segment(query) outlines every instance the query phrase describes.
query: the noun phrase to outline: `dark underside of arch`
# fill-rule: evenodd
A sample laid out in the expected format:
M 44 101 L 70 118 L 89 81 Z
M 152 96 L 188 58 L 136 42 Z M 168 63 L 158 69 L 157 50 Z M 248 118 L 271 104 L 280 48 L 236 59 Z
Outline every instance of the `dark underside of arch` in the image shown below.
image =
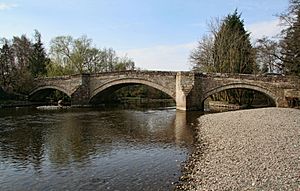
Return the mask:
M 209 101 L 214 102 L 214 101 L 226 103 L 223 105 L 226 106 L 226 104 L 233 104 L 241 106 L 244 106 L 241 108 L 246 108 L 267 107 L 276 107 L 276 102 L 275 98 L 265 92 L 260 91 L 256 89 L 249 88 L 235 87 L 236 88 L 230 87 L 232 88 L 224 88 L 219 90 L 221 91 L 214 90 L 207 94 L 203 101 L 202 100 L 203 107 L 207 107 L 209 105 L 204 101 Z
M 70 102 L 70 96 L 69 96 L 64 92 L 54 88 L 44 88 L 37 90 L 30 94 L 29 99 L 29 101 L 35 102 L 39 102 L 48 104 L 57 103 L 58 100 L 62 100 L 66 102 Z
M 134 97 L 156 99 L 173 99 L 169 95 L 155 88 L 144 84 L 136 83 L 120 83 L 122 84 L 113 85 L 109 87 L 98 93 L 90 99 L 90 104 L 95 105 L 105 103 L 116 103 L 123 97 Z

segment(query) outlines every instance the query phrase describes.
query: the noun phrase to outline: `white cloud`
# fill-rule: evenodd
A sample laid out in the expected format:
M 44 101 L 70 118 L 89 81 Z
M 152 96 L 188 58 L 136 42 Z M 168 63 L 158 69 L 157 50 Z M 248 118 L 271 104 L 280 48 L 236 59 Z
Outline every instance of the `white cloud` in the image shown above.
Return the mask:
M 197 42 L 192 43 L 173 45 L 161 45 L 153 47 L 137 49 L 133 49 L 122 51 L 118 51 L 118 52 L 131 58 L 135 61 L 136 67 L 143 69 L 151 70 L 174 71 L 185 71 L 190 69 L 190 65 L 188 60 L 191 50 L 196 46 Z
M 264 37 L 265 36 L 269 37 L 273 37 L 278 34 L 279 34 L 282 29 L 282 26 L 278 25 L 280 24 L 280 21 L 278 20 L 273 20 L 271 21 L 266 21 L 255 23 L 248 25 L 247 29 L 250 33 L 251 31 L 251 37 L 253 40 Z
M 17 7 L 18 5 L 17 4 L 5 3 L 0 3 L 0 12 L 2 10 L 6 10 Z

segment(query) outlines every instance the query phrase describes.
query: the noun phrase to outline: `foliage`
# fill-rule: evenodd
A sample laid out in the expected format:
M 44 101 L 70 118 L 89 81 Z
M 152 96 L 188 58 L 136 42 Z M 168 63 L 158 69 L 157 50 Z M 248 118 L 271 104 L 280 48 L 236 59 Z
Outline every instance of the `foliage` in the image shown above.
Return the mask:
M 34 39 L 32 40 L 23 35 L 19 37 L 15 35 L 11 40 L 3 38 L 1 41 L 0 54 L 0 88 L 7 92 L 17 94 L 27 94 L 31 90 L 34 77 L 47 76 L 54 76 L 69 75 L 79 73 L 90 73 L 105 72 L 127 70 L 133 70 L 135 66 L 133 61 L 126 57 L 118 57 L 113 49 L 98 49 L 92 46 L 92 40 L 85 36 L 75 39 L 70 36 L 58 36 L 51 41 L 50 53 L 51 59 L 48 57 L 41 39 L 41 34 L 36 30 L 34 35 Z
M 249 33 L 244 28 L 244 24 L 240 17 L 236 9 L 233 14 L 230 14 L 221 21 L 211 22 L 210 27 L 211 34 L 203 37 L 198 43 L 198 47 L 191 53 L 190 58 L 193 65 L 193 71 L 208 72 L 231 73 L 244 73 L 248 74 L 253 73 L 257 73 L 259 69 L 255 61 L 255 49 L 251 46 Z M 241 105 L 248 105 L 252 103 L 254 96 L 253 92 L 250 90 L 231 89 L 211 96 L 211 99 L 216 100 L 222 100 Z M 248 99 L 243 99 L 245 97 Z
M 250 40 L 249 34 L 244 28 L 243 20 L 241 20 L 240 16 L 236 10 L 233 14 L 229 14 L 222 22 L 211 23 L 210 28 L 211 34 L 203 37 L 199 42 L 198 46 L 191 54 L 190 58 L 193 65 L 193 70 L 204 72 L 236 73 L 254 73 L 259 69 L 255 63 L 255 54 L 254 50 L 251 45 Z
M 3 39 L 3 45 L 1 49 L 0 50 L 0 84 L 2 90 L 10 92 L 11 90 L 12 92 L 12 85 L 14 66 L 14 58 L 11 45 L 10 45 L 6 39 Z
M 31 83 L 29 81 L 31 80 L 30 76 L 30 72 L 28 70 L 29 63 L 29 59 L 31 52 L 31 44 L 29 40 L 28 40 L 24 34 L 20 37 L 14 37 L 11 41 L 6 39 L 2 39 L 3 44 L 1 50 L 1 57 L 0 55 L 1 61 L 1 85 L 4 90 L 8 92 L 26 93 L 26 91 L 31 87 L 29 87 Z
M 41 36 L 39 32 L 35 30 L 35 42 L 31 40 L 24 35 L 19 37 L 15 36 L 10 40 L 3 38 L 1 42 L 2 46 L 0 49 L 0 86 L 7 92 L 21 94 L 27 94 L 30 90 L 32 88 L 33 78 L 42 75 L 46 74 L 46 65 L 49 61 L 46 54 L 41 41 Z
M 276 40 L 265 37 L 261 38 L 256 41 L 256 55 L 258 64 L 262 66 L 262 72 L 266 72 L 283 73 L 287 75 L 300 75 L 300 58 L 299 53 L 300 45 L 300 31 L 299 27 L 300 23 L 299 19 L 300 9 L 300 0 L 289 0 L 289 8 L 283 13 L 279 17 L 282 21 L 281 23 L 284 27 L 280 34 L 279 39 Z
M 290 0 L 289 8 L 286 13 L 281 14 L 280 18 L 281 18 L 283 22 L 287 27 L 287 28 L 282 31 L 283 36 L 284 36 L 281 42 L 282 52 L 283 58 L 284 72 L 287 74 L 300 76 L 300 51 L 299 53 L 300 47 L 300 0 Z
M 214 64 L 216 72 L 227 73 L 254 73 L 256 69 L 253 52 L 253 49 L 250 42 L 249 34 L 244 28 L 243 22 L 238 14 L 237 10 L 231 15 L 229 14 L 224 20 L 218 32 L 216 33 L 214 42 L 213 51 L 213 56 Z
M 51 64 L 47 68 L 48 72 L 48 76 L 67 75 L 79 73 L 90 73 L 107 72 L 125 70 L 134 70 L 134 62 L 126 57 L 118 57 L 113 49 L 98 49 L 92 46 L 92 40 L 85 36 L 75 39 L 70 36 L 59 36 L 52 39 L 50 47 Z
M 32 52 L 30 57 L 30 61 L 29 65 L 30 71 L 33 77 L 44 76 L 46 75 L 47 71 L 46 66 L 50 63 L 50 59 L 48 58 L 44 47 L 43 48 L 43 44 L 41 41 L 41 35 L 36 29 L 35 31 L 35 41 L 32 45 Z
M 30 58 L 33 52 L 32 43 L 25 35 L 20 36 L 22 37 L 13 37 L 12 44 L 12 49 L 14 56 L 14 65 L 15 69 L 16 70 L 12 71 L 14 77 L 13 78 L 13 90 L 18 93 L 25 94 L 31 89 L 32 81 L 33 81 L 33 77 L 30 72 L 29 67 L 30 69 Z

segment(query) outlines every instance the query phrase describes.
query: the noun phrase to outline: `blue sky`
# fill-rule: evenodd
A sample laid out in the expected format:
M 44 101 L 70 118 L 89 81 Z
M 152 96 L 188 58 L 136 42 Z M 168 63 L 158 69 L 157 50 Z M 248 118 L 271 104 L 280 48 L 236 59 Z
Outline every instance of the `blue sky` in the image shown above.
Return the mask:
M 31 38 L 36 28 L 42 35 L 43 41 L 47 47 L 51 39 L 54 37 L 62 35 L 70 35 L 76 38 L 80 36 L 85 35 L 92 39 L 95 45 L 100 48 L 111 47 L 116 50 L 120 56 L 126 55 L 134 60 L 137 67 L 150 70 L 189 70 L 191 66 L 188 61 L 188 58 L 191 50 L 196 47 L 197 42 L 208 30 L 207 23 L 212 19 L 217 17 L 222 18 L 236 9 L 241 13 L 244 20 L 246 29 L 251 33 L 252 40 L 264 36 L 272 36 L 279 32 L 278 19 L 275 15 L 284 11 L 288 5 L 288 0 L 168 0 L 50 0 L 0 0 L 0 37 L 10 38 L 24 34 Z

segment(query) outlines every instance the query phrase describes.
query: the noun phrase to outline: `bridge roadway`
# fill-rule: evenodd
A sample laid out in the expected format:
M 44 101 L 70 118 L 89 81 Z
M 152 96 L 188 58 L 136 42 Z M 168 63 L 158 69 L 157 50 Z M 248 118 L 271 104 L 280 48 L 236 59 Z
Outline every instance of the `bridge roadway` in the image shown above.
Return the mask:
M 211 95 L 224 90 L 235 88 L 251 89 L 265 94 L 273 100 L 277 107 L 288 107 L 288 101 L 294 98 L 300 99 L 300 78 L 296 77 L 276 75 L 259 75 L 237 74 L 227 74 L 213 73 L 209 74 L 189 72 L 173 72 L 151 71 L 123 71 L 119 72 L 111 72 L 92 74 L 85 74 L 46 78 L 37 78 L 34 82 L 34 87 L 29 96 L 30 98 L 40 91 L 47 89 L 55 89 L 63 92 L 71 98 L 71 105 L 82 106 L 93 104 L 95 100 L 108 95 L 114 91 L 122 87 L 133 84 L 143 84 L 157 89 L 167 94 L 176 101 L 176 109 L 183 110 L 202 110 L 204 107 L 204 101 Z

